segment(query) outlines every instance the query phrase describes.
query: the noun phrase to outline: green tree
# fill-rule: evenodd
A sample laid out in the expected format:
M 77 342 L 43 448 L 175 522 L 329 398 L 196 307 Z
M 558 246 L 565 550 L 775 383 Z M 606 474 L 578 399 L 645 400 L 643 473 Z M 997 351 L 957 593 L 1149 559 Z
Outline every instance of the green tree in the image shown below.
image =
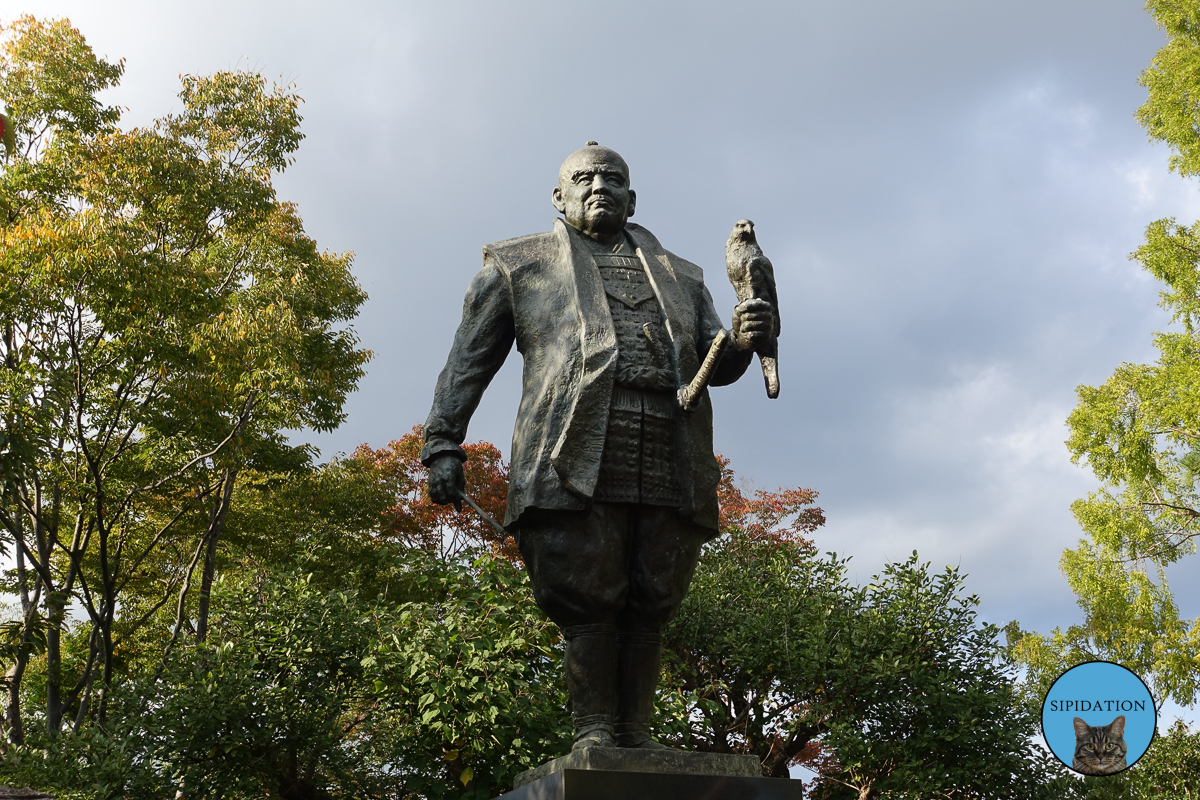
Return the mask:
M 239 72 L 183 78 L 182 110 L 144 128 L 120 129 L 118 108 L 102 105 L 96 94 L 117 83 L 123 66 L 98 59 L 70 23 L 23 17 L 0 32 L 0 96 L 10 104 L 18 145 L 0 173 L 0 190 L 11 210 L 0 232 L 1 444 L 7 469 L 0 504 L 0 523 L 15 548 L 17 564 L 9 587 L 21 595 L 26 643 L 45 638 L 45 686 L 39 706 L 49 735 L 60 732 L 66 715 L 73 714 L 75 730 L 92 718 L 104 724 L 121 646 L 165 607 L 188 608 L 199 568 L 199 598 L 188 626 L 203 641 L 217 546 L 239 473 L 250 464 L 296 467 L 308 456 L 286 444 L 281 431 L 302 426 L 328 430 L 342 421 L 341 406 L 368 358 L 347 326 L 365 297 L 349 273 L 350 256 L 321 252 L 305 234 L 296 207 L 276 198 L 271 178 L 286 167 L 300 142 L 298 98 L 290 88 L 269 88 L 259 74 Z M 7 665 L 6 727 L 10 741 L 23 742 L 21 681 L 35 648 L 25 645 Z M 76 675 L 65 677 L 61 641 L 72 601 L 87 615 L 86 656 Z
M 161 765 L 154 777 L 170 794 L 177 789 L 194 798 L 257 797 L 276 793 L 286 800 L 338 796 L 405 797 L 492 797 L 510 787 L 513 774 L 558 753 L 570 740 L 562 718 L 562 694 L 556 690 L 555 629 L 531 603 L 522 575 L 509 563 L 486 556 L 475 564 L 450 564 L 422 551 L 387 546 L 375 553 L 395 589 L 369 600 L 350 586 L 332 590 L 301 569 L 218 584 L 219 603 L 210 645 L 181 650 L 158 681 L 142 684 L 125 719 L 140 720 L 132 738 L 146 748 L 136 762 Z M 396 603 L 404 595 L 420 598 Z
M 679 696 L 663 698 L 667 718 L 662 727 L 681 745 L 706 751 L 752 753 L 762 759 L 764 774 L 786 778 L 789 766 L 802 765 L 818 773 L 813 796 L 833 798 L 1044 797 L 1057 771 L 1029 741 L 1038 728 L 1036 718 L 1019 699 L 1013 666 L 1005 658 L 996 627 L 977 623 L 974 597 L 963 597 L 961 577 L 951 568 L 934 575 L 913 556 L 907 563 L 890 565 L 866 587 L 850 586 L 845 579 L 845 562 L 832 555 L 818 557 L 805 543 L 754 541 L 737 532 L 707 549 L 682 612 L 669 628 L 670 671 Z
M 1148 751 L 1129 773 L 1134 795 L 1139 798 L 1170 797 L 1179 800 L 1194 800 L 1200 797 L 1200 731 L 1193 733 L 1183 721 L 1176 720 L 1165 735 L 1156 736 Z
M 373 494 L 381 477 L 373 461 L 352 458 L 336 460 L 313 474 L 278 484 L 276 497 L 261 501 L 264 510 L 304 496 L 300 512 L 275 520 L 290 530 L 270 551 L 246 550 L 240 562 L 226 563 L 214 585 L 211 635 L 206 643 L 188 642 L 162 655 L 162 640 L 170 635 L 170 615 L 164 614 L 130 640 L 123 675 L 113 691 L 108 725 L 49 740 L 32 737 L 25 748 L 10 748 L 0 770 L 4 780 L 86 798 L 154 797 L 249 798 L 276 796 L 289 800 L 350 796 L 390 798 L 491 798 L 510 788 L 514 774 L 564 752 L 571 746 L 557 629 L 538 610 L 521 568 L 482 543 L 448 558 L 436 548 L 378 535 L 394 497 Z M 241 491 L 261 491 L 261 477 L 251 475 Z M 371 517 L 357 513 L 363 502 L 375 505 Z M 231 519 L 231 544 L 240 521 Z
M 1071 507 L 1087 538 L 1064 553 L 1060 564 L 1083 612 L 1083 623 L 1054 630 L 1047 638 L 1031 634 L 1020 641 L 1016 650 L 1042 689 L 1071 664 L 1102 658 L 1121 663 L 1148 679 L 1159 702 L 1171 698 L 1185 706 L 1193 705 L 1200 687 L 1200 621 L 1182 616 L 1166 579 L 1165 568 L 1195 552 L 1195 539 L 1200 533 L 1200 397 L 1196 390 L 1200 376 L 1200 223 L 1187 226 L 1168 218 L 1149 224 L 1145 242 L 1131 257 L 1164 285 L 1160 301 L 1177 327 L 1154 336 L 1159 358 L 1152 364 L 1122 364 L 1103 385 L 1078 387 L 1079 404 L 1067 420 L 1071 432 L 1067 443 L 1075 463 L 1086 463 L 1101 481 L 1101 488 Z M 1200 3 L 1195 0 L 1151 0 L 1146 7 L 1169 38 L 1140 78 L 1149 95 L 1137 115 L 1152 140 L 1166 142 L 1172 150 L 1171 168 L 1185 178 L 1200 175 L 1200 40 Z
M 914 554 L 905 564 L 889 564 L 869 585 L 854 589 L 853 616 L 835 644 L 829 669 L 832 686 L 821 702 L 828 719 L 815 796 L 826 798 L 965 798 L 1054 797 L 1065 777 L 1055 761 L 1031 741 L 1038 732 L 1038 716 L 1021 698 L 1014 667 L 999 639 L 999 628 L 977 621 L 975 596 L 963 596 L 962 576 L 952 566 L 934 574 Z
M 977 621 L 975 596 L 963 596 L 961 576 L 951 567 L 935 575 L 913 555 L 906 563 L 889 565 L 866 586 L 853 586 L 846 580 L 846 560 L 817 553 L 807 536 L 825 522 L 811 489 L 741 492 L 726 461 L 721 490 L 723 536 L 708 544 L 680 613 L 666 631 L 668 677 L 659 698 L 660 734 L 682 747 L 705 751 L 755 754 L 767 776 L 788 777 L 790 766 L 803 765 L 818 773 L 814 795 L 829 798 L 1050 797 L 1060 773 L 1030 742 L 1037 720 L 1018 695 L 1013 666 L 1006 658 L 997 628 Z

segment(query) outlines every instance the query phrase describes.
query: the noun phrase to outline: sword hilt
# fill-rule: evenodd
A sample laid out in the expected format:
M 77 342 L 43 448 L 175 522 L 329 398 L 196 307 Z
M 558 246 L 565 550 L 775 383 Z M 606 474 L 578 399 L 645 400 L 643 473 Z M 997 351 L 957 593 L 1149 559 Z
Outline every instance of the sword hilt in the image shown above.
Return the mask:
M 689 384 L 679 389 L 677 398 L 679 405 L 683 410 L 688 411 L 693 409 L 700 396 L 711 380 L 712 375 L 728 344 L 729 338 L 728 332 L 722 328 L 714 339 L 704 360 L 696 374 Z

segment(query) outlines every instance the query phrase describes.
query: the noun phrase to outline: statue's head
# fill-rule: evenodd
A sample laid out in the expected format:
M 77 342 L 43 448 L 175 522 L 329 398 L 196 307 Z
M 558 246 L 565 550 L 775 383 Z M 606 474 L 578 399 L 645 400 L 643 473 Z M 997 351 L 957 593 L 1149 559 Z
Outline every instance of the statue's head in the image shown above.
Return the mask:
M 613 150 L 600 146 L 595 142 L 589 142 L 585 147 L 573 153 L 563 162 L 559 172 L 559 183 L 552 193 L 553 204 L 571 226 L 588 235 L 610 235 L 620 232 L 634 212 L 635 194 L 629 187 L 629 169 L 623 158 Z

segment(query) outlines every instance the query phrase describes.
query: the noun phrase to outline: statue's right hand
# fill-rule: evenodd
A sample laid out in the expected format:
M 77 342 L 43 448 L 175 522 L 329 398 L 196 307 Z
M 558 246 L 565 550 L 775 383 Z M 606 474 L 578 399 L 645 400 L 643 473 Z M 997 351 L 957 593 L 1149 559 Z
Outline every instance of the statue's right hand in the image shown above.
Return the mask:
M 446 453 L 435 459 L 429 466 L 428 491 L 430 499 L 436 504 L 442 505 L 452 503 L 461 511 L 462 495 L 465 489 L 465 476 L 462 462 L 454 453 Z

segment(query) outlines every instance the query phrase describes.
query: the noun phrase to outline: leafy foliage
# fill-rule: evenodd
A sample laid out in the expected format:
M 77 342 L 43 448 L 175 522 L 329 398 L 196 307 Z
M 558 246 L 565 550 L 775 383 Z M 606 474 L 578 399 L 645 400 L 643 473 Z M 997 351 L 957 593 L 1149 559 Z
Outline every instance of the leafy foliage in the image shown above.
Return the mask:
M 743 493 L 724 459 L 721 495 L 725 535 L 707 545 L 681 612 L 667 629 L 667 688 L 660 694 L 661 733 L 680 746 L 713 752 L 752 753 L 761 759 L 764 775 L 787 778 L 790 766 L 804 766 L 818 774 L 812 790 L 820 797 L 1045 797 L 1058 771 L 1030 742 L 1037 720 L 1022 701 L 997 628 L 976 621 L 977 597 L 962 595 L 962 580 L 954 568 L 935 575 L 913 555 L 907 562 L 889 565 L 866 586 L 854 587 L 846 579 L 846 561 L 831 553 L 819 557 L 807 536 L 825 521 L 813 491 L 797 489 Z
M 571 734 L 561 664 L 561 644 L 556 627 L 537 609 L 523 572 L 504 559 L 489 554 L 476 563 L 476 569 L 454 571 L 443 585 L 444 599 L 401 606 L 399 628 L 392 639 L 407 670 L 392 687 L 406 724 L 397 737 L 392 756 L 410 772 L 407 788 L 420 797 L 473 797 L 485 800 L 511 788 L 514 775 L 570 750 Z
M 664 725 L 682 743 L 705 751 L 753 753 L 763 761 L 764 774 L 786 778 L 788 766 L 803 765 L 818 773 L 814 789 L 820 797 L 1038 797 L 1055 771 L 1029 742 L 1037 723 L 1018 698 L 1013 670 L 1004 660 L 997 628 L 976 622 L 977 598 L 961 596 L 961 579 L 953 568 L 935 576 L 914 556 L 906 563 L 890 565 L 866 587 L 852 587 L 845 582 L 845 562 L 832 555 L 818 559 L 804 543 L 752 541 L 735 532 L 730 539 L 710 548 L 699 569 L 683 611 L 669 629 L 670 669 L 684 696 L 673 705 L 686 708 L 686 726 Z
M 1158 52 L 1147 69 L 1142 73 L 1140 83 L 1148 89 L 1148 99 L 1137 113 L 1137 117 L 1152 139 L 1167 143 L 1175 153 L 1171 160 L 1171 168 L 1184 176 L 1200 175 L 1200 138 L 1197 134 L 1200 111 L 1196 93 L 1197 77 L 1200 73 L 1200 10 L 1194 0 L 1147 0 L 1146 8 L 1167 35 L 1169 41 Z
M 1176 720 L 1165 735 L 1156 736 L 1148 751 L 1128 775 L 1135 798 L 1170 797 L 1180 800 L 1194 800 L 1200 796 L 1200 731 L 1193 733 L 1183 721 Z
M 217 587 L 213 633 L 209 643 L 175 650 L 155 675 L 148 671 L 122 685 L 114 697 L 110 731 L 88 730 L 51 741 L 39 736 L 9 753 L 2 770 L 13 780 L 94 793 L 97 798 L 186 795 L 207 798 L 371 796 L 490 798 L 510 787 L 513 775 L 569 748 L 570 730 L 564 714 L 556 630 L 535 608 L 522 574 L 506 561 L 488 556 L 473 564 L 450 564 L 420 550 L 386 547 L 374 554 L 395 595 L 422 598 L 400 603 L 383 594 L 369 601 L 352 586 L 325 586 L 304 569 L 339 554 L 314 552 L 296 567 L 224 580 Z
M 832 670 L 835 693 L 825 699 L 830 720 L 823 746 L 839 770 L 821 775 L 817 797 L 990 798 L 1051 796 L 1053 780 L 1062 774 L 1049 756 L 1032 743 L 1038 719 L 1020 698 L 1012 664 L 1006 660 L 996 627 L 976 620 L 977 597 L 962 597 L 962 578 L 952 566 L 934 575 L 915 553 L 905 564 L 890 564 L 870 584 L 855 591 L 855 611 L 844 646 L 835 650 Z
M 1044 689 L 1064 668 L 1099 657 L 1121 663 L 1150 680 L 1157 697 L 1192 705 L 1200 688 L 1200 620 L 1182 617 L 1167 581 L 1165 568 L 1194 552 L 1200 529 L 1200 397 L 1194 389 L 1200 381 L 1200 222 L 1189 227 L 1166 218 L 1149 224 L 1145 242 L 1131 257 L 1164 285 L 1160 301 L 1179 328 L 1154 336 L 1159 358 L 1154 364 L 1122 364 L 1103 385 L 1078 387 L 1079 404 L 1068 419 L 1070 452 L 1075 462 L 1088 464 L 1103 486 L 1071 507 L 1087 538 L 1063 554 L 1061 566 L 1084 614 L 1084 623 L 1054 630 L 1048 638 L 1029 634 L 1018 643 L 1016 653 L 1031 669 L 1031 677 Z M 1185 177 L 1200 174 L 1200 130 L 1196 126 L 1200 88 L 1200 4 L 1194 0 L 1150 1 L 1146 7 L 1168 34 L 1168 41 L 1141 77 L 1149 96 L 1137 115 L 1152 139 L 1166 142 L 1174 152 L 1171 167 Z
M 24 17 L 3 29 L 0 47 L 0 93 L 11 103 L 17 148 L 0 173 L 0 192 L 10 209 L 0 229 L 0 454 L 5 467 L 0 523 L 18 561 L 8 586 L 20 594 L 27 641 L 41 625 L 46 634 L 44 724 L 53 736 L 68 715 L 103 725 L 119 662 L 116 652 L 165 608 L 177 608 L 175 633 L 191 628 L 192 573 L 205 555 L 196 626 L 202 639 L 217 542 L 239 471 L 251 466 L 292 469 L 306 465 L 308 451 L 286 445 L 282 430 L 305 426 L 327 431 L 342 421 L 341 407 L 368 357 L 348 326 L 365 297 L 349 273 L 350 255 L 321 252 L 305 233 L 295 205 L 277 200 L 271 181 L 299 146 L 299 100 L 290 87 L 269 87 L 259 74 L 239 73 L 183 77 L 182 110 L 142 128 L 121 129 L 119 109 L 101 104 L 96 93 L 117 83 L 123 68 L 95 57 L 82 35 L 63 20 L 46 22 Z M 67 682 L 61 642 L 72 603 L 88 618 L 86 666 Z M 18 745 L 24 738 L 20 689 L 32 650 L 25 646 L 9 664 L 6 734 Z
M 306 786 L 337 794 L 376 796 L 493 796 L 511 785 L 512 772 L 563 748 L 562 696 L 541 689 L 547 671 L 554 676 L 553 627 L 528 603 L 520 575 L 508 564 L 485 559 L 473 566 L 449 566 L 417 551 L 393 551 L 392 579 L 425 598 L 396 605 L 383 598 L 368 602 L 352 590 L 323 591 L 306 575 L 260 576 L 256 585 L 222 587 L 223 608 L 212 647 L 192 650 L 174 661 L 148 700 L 165 711 L 150 738 L 160 743 L 149 760 L 171 764 L 176 784 L 190 796 L 220 796 L 216 787 L 228 787 L 227 796 L 253 796 L 275 790 L 284 797 L 300 796 Z
M 472 510 L 458 511 L 452 506 L 435 504 L 427 497 L 427 469 L 420 463 L 419 456 L 423 444 L 421 426 L 417 426 L 401 438 L 376 451 L 362 444 L 349 456 L 348 463 L 369 471 L 390 500 L 381 529 L 381 535 L 450 557 L 478 543 L 485 543 L 496 552 L 515 562 L 520 559 L 515 544 L 510 538 L 500 536 L 491 525 Z M 473 499 L 496 521 L 504 520 L 508 487 L 507 468 L 498 449 L 488 442 L 463 444 L 467 459 L 464 465 L 465 478 Z

